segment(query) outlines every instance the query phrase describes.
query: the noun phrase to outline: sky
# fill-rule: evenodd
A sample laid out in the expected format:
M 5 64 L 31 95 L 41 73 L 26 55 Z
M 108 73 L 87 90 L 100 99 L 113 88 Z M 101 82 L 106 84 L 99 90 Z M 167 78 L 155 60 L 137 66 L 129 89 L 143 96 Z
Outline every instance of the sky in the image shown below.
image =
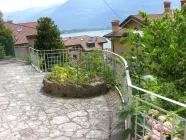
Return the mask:
M 3 12 L 10 12 L 22 10 L 32 7 L 43 7 L 51 5 L 54 5 L 59 3 L 63 3 L 68 0 L 0 0 L 0 10 Z
M 12 12 L 22 10 L 33 7 L 45 7 L 50 5 L 54 5 L 59 3 L 63 3 L 68 0 L 0 0 L 0 10 L 3 12 Z M 181 0 L 170 0 L 172 3 L 172 8 L 176 8 L 177 7 L 174 3 L 179 1 Z M 136 2 L 139 0 L 134 0 L 134 2 Z M 158 0 L 161 1 L 166 1 L 164 0 Z

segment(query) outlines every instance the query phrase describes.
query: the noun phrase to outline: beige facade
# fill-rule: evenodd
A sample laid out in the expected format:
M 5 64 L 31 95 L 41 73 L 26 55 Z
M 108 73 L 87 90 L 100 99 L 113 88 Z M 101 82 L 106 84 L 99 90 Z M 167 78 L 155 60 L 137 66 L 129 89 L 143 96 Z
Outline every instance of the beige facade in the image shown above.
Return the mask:
M 128 42 L 126 41 L 121 43 L 120 40 L 121 39 L 113 39 L 112 38 L 111 43 L 112 41 L 111 46 L 112 44 L 111 49 L 112 51 L 118 54 L 121 54 L 127 52 L 131 49 L 131 47 L 124 45 Z
M 31 47 L 27 45 L 21 46 L 17 46 L 19 45 L 15 46 L 14 45 L 15 56 L 17 60 L 27 60 L 28 59 L 29 51 L 29 47 Z
M 28 46 L 29 46 L 34 48 L 34 37 L 27 37 L 28 41 Z
M 69 58 L 74 65 L 77 65 L 80 61 L 82 49 L 80 46 L 72 46 L 74 47 L 70 47 L 66 48 L 68 52 L 69 56 Z
M 34 49 L 34 37 L 27 37 L 28 41 L 28 44 L 15 45 L 14 47 L 15 55 L 16 59 L 19 60 L 27 60 L 29 55 L 29 47 L 33 47 Z
M 125 28 L 128 29 L 140 29 L 141 23 L 138 22 L 133 20 L 132 18 L 126 25 L 125 23 Z M 122 26 L 122 28 L 123 28 L 123 27 Z
M 111 50 L 116 53 L 119 54 L 126 52 L 127 52 L 131 49 L 127 46 L 124 46 L 125 43 L 126 45 L 127 41 L 122 42 L 121 44 L 120 39 L 121 38 L 111 38 Z M 140 23 L 137 22 L 133 20 L 132 20 L 128 22 L 125 26 L 126 29 L 140 29 Z
M 12 23 L 12 21 L 10 22 L 5 22 L 5 26 L 11 30 L 12 30 L 13 35 L 14 39 L 14 47 L 16 59 L 21 60 L 26 60 L 29 52 L 29 47 L 34 47 L 34 37 L 37 33 L 36 25 L 37 27 L 38 23 L 36 22 L 32 22 L 16 24 Z

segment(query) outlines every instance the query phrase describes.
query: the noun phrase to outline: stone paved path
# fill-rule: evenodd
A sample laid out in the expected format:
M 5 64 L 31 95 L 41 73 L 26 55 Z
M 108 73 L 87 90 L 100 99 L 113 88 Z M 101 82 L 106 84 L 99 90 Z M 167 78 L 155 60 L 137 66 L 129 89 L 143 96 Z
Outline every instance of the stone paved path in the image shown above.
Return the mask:
M 42 80 L 44 75 L 37 73 L 30 65 L 26 65 L 21 62 L 7 61 L 0 61 L 0 140 L 108 140 L 110 132 L 110 113 L 111 109 L 109 109 L 107 101 L 107 95 L 103 95 L 98 97 L 87 99 L 70 99 L 58 98 L 50 96 L 44 93 L 42 89 Z

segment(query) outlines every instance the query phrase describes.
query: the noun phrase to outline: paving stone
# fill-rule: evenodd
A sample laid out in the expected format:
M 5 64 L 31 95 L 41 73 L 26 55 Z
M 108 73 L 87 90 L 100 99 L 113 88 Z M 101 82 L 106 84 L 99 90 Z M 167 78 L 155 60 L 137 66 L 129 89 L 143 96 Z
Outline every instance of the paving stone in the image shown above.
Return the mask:
M 45 137 L 49 136 L 49 132 L 50 132 L 49 128 L 48 128 L 45 126 L 42 125 L 32 128 L 33 130 L 36 134 L 37 135 L 41 137 Z
M 87 138 L 98 139 L 109 139 L 108 133 L 101 131 L 97 130 L 93 130 L 89 132 L 88 132 L 86 136 Z
M 50 132 L 49 136 L 52 138 L 61 136 L 62 134 L 63 136 L 63 132 L 60 131 L 56 129 L 52 129 Z
M 42 121 L 38 120 L 35 118 L 36 119 L 26 121 L 27 123 L 31 128 L 34 127 L 38 126 L 42 124 Z
M 80 125 L 84 128 L 89 128 L 90 126 L 90 124 L 87 117 L 74 117 L 76 118 L 72 119 L 73 121 Z
M 107 96 L 104 95 L 92 98 L 76 99 L 59 98 L 50 96 L 44 93 L 42 89 L 42 81 L 46 74 L 37 73 L 33 67 L 24 63 L 12 60 L 10 61 L 6 61 L 7 64 L 1 65 L 4 61 L 0 61 L 0 104 L 0 140 L 89 140 L 93 139 L 98 140 L 108 139 L 110 134 L 109 131 L 111 121 L 110 118 L 111 109 L 108 103 Z
M 85 138 L 77 138 L 74 140 L 89 140 L 91 139 Z
M 52 140 L 52 138 L 48 137 L 46 138 L 40 138 L 37 140 Z
M 72 112 L 67 114 L 68 118 L 70 118 L 70 119 L 78 116 L 81 117 L 86 116 L 88 113 L 86 111 L 82 110 L 77 110 L 79 111 Z
M 11 130 L 6 130 L 2 132 L 0 132 L 0 136 L 1 140 L 3 140 L 8 136 L 11 134 Z
M 16 132 L 12 133 L 5 138 L 4 140 L 20 140 L 21 138 L 21 136 L 19 132 Z
M 27 128 L 27 129 L 20 130 L 19 132 L 22 137 L 27 138 L 31 137 L 34 133 L 32 129 L 31 128 Z
M 70 140 L 70 138 L 63 136 L 59 137 L 54 139 L 55 140 Z
M 28 137 L 21 137 L 21 140 L 38 140 L 38 136 L 34 134 L 33 134 Z M 46 140 L 46 139 L 45 138 L 45 140 Z
M 89 130 L 91 129 L 83 129 L 78 131 L 71 137 L 75 139 L 85 137 L 87 132 L 91 131 Z
M 70 123 L 66 123 L 58 126 L 58 129 L 61 131 L 78 131 L 76 130 L 83 128 L 81 126 L 75 123 L 71 122 Z
M 4 116 L 3 121 L 3 122 L 12 121 L 16 120 L 17 117 L 13 115 L 7 115 L 9 116 Z
M 29 127 L 27 123 L 23 121 L 24 122 L 12 121 L 10 122 L 8 122 L 9 127 L 10 127 L 13 132 L 16 131 L 17 131 L 28 128 Z
M 51 121 L 50 120 L 51 125 L 55 125 L 62 124 L 70 121 L 69 120 L 66 116 L 56 116 L 58 117 L 53 117 Z

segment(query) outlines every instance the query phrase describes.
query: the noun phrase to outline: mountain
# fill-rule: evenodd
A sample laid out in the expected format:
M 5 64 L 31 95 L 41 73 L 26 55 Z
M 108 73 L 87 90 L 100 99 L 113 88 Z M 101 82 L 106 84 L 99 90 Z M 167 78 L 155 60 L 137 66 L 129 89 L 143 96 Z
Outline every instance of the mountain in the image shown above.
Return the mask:
M 22 22 L 37 21 L 38 18 L 43 16 L 47 16 L 52 18 L 59 27 L 61 30 L 68 29 L 81 28 L 104 27 L 111 26 L 110 22 L 114 19 L 118 19 L 122 22 L 129 15 L 138 13 L 139 10 L 143 10 L 149 13 L 161 13 L 165 10 L 163 9 L 164 5 L 163 4 L 164 0 L 148 1 L 150 0 L 130 0 L 132 1 L 124 0 L 67 0 L 65 3 L 58 5 L 51 6 L 44 9 L 37 9 L 39 8 L 31 9 L 27 9 L 23 11 L 19 11 L 8 15 L 8 17 L 5 13 L 5 20 L 9 19 L 13 19 L 14 23 Z M 172 0 L 172 8 L 179 7 L 180 7 L 180 2 L 177 0 Z
M 40 12 L 46 8 L 44 7 L 33 7 L 20 11 L 12 12 L 4 13 L 4 19 L 5 21 L 9 20 L 13 20 L 14 23 L 17 23 L 28 22 L 30 17 Z

